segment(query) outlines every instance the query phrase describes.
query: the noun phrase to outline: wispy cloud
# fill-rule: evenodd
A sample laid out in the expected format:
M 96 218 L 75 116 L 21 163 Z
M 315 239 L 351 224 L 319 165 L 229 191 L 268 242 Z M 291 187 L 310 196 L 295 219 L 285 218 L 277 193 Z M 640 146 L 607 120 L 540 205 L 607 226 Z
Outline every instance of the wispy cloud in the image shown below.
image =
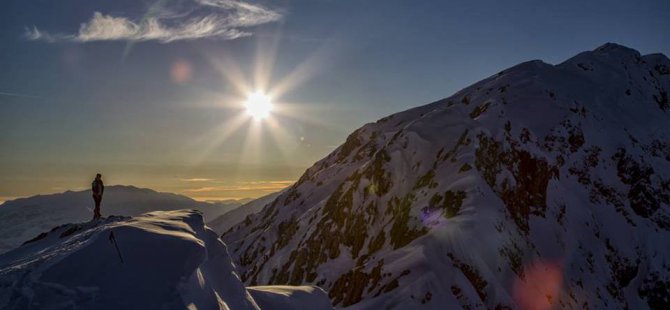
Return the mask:
M 185 179 L 180 179 L 180 181 L 185 182 L 205 182 L 214 181 L 214 179 L 206 178 L 183 178 Z
M 39 29 L 35 26 L 26 29 L 24 36 L 30 40 L 40 40 L 49 42 L 62 41 L 82 42 L 101 41 L 129 41 L 134 42 L 154 40 L 164 43 L 181 40 L 190 40 L 204 38 L 215 38 L 229 40 L 251 35 L 247 28 L 280 20 L 283 16 L 280 12 L 261 5 L 235 0 L 192 0 L 194 6 L 185 12 L 174 12 L 165 8 L 156 8 L 147 13 L 141 20 L 135 21 L 127 17 L 107 15 L 96 11 L 90 20 L 81 24 L 78 32 L 73 34 L 51 33 Z
M 0 96 L 17 97 L 23 98 L 40 99 L 45 99 L 42 97 L 28 94 L 16 93 L 10 92 L 6 92 L 0 91 Z
M 285 188 L 293 184 L 296 181 L 255 181 L 251 182 L 240 182 L 236 185 L 220 186 L 211 186 L 189 189 L 184 190 L 184 192 L 191 193 L 218 192 L 234 192 L 257 191 L 277 191 Z

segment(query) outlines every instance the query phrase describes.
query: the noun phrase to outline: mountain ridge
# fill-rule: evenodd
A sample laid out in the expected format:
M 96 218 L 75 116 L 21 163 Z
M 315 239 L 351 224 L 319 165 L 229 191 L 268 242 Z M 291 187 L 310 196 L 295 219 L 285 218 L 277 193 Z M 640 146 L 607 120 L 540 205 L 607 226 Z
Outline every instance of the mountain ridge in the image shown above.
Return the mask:
M 82 222 L 92 218 L 93 201 L 91 197 L 90 189 L 79 191 L 69 191 L 54 194 L 40 195 L 8 201 L 0 205 L 0 233 L 3 237 L 0 241 L 0 253 L 5 252 L 20 245 L 27 240 L 55 226 L 75 222 Z M 119 215 L 132 216 L 155 210 L 197 209 L 203 212 L 205 218 L 214 218 L 238 206 L 237 204 L 216 204 L 200 202 L 179 194 L 160 192 L 151 189 L 122 185 L 109 185 L 106 189 L 102 204 L 102 215 Z
M 636 51 L 616 44 L 606 44 L 594 50 L 578 54 L 555 66 L 539 61 L 523 62 L 474 84 L 444 99 L 391 115 L 356 129 L 339 148 L 309 168 L 300 179 L 261 211 L 222 236 L 238 266 L 242 280 L 249 284 L 313 283 L 328 289 L 333 305 L 357 308 L 396 307 L 423 307 L 436 310 L 444 306 L 465 307 L 544 309 L 556 305 L 563 307 L 625 307 L 658 308 L 668 304 L 670 278 L 662 272 L 667 269 L 670 220 L 670 142 L 667 92 L 670 88 L 669 59 L 663 55 L 653 54 L 642 56 Z M 530 281 L 544 274 L 555 276 L 550 280 Z

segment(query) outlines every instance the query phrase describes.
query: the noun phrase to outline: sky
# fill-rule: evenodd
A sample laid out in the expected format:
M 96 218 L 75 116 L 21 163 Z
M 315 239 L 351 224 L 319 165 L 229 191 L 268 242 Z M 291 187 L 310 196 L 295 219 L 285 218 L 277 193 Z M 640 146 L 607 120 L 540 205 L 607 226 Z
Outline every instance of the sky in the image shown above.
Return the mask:
M 27 196 L 88 188 L 96 172 L 102 173 L 106 184 L 124 184 L 183 194 L 199 200 L 219 200 L 261 196 L 289 186 L 311 165 L 334 150 L 356 128 L 390 114 L 444 98 L 477 81 L 523 61 L 538 59 L 554 64 L 610 41 L 625 45 L 646 54 L 659 52 L 670 56 L 670 1 L 565 0 L 561 1 L 512 0 L 508 1 L 285 0 L 279 1 L 202 0 L 114 1 L 86 0 L 4 0 L 0 14 L 0 201 Z M 244 105 L 250 93 L 266 92 L 275 104 L 269 117 L 259 120 L 247 114 Z

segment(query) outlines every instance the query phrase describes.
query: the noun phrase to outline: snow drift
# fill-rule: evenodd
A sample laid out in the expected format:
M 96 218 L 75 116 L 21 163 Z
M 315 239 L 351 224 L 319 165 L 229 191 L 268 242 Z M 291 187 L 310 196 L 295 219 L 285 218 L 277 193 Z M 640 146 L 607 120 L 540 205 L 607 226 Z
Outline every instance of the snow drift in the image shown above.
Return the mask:
M 275 290 L 259 288 L 251 294 L 238 278 L 226 247 L 214 232 L 205 226 L 200 212 L 191 210 L 176 211 L 158 211 L 135 217 L 110 217 L 94 222 L 62 225 L 42 234 L 18 248 L 0 256 L 0 308 L 5 309 L 199 309 L 260 309 L 253 295 L 259 295 L 264 309 L 302 309 L 319 305 L 329 307 L 327 296 L 322 290 L 312 287 L 282 287 Z

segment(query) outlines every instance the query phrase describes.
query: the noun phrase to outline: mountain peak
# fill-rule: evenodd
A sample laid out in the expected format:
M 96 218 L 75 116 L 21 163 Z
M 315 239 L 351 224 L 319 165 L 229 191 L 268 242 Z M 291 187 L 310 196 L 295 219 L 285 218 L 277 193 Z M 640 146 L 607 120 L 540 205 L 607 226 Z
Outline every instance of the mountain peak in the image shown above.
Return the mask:
M 615 53 L 639 55 L 641 54 L 636 50 L 623 45 L 622 45 L 615 43 L 609 42 L 600 46 L 593 51 L 596 53 L 609 53 L 607 54 Z
M 590 62 L 612 63 L 617 67 L 622 61 L 627 62 L 632 61 L 636 63 L 641 60 L 641 55 L 637 50 L 615 43 L 608 42 L 598 47 L 591 51 L 585 51 L 563 62 L 563 64 L 571 64 L 577 62 L 583 63 Z
M 637 63 L 641 61 L 641 56 L 640 52 L 634 49 L 615 43 L 608 42 L 600 46 L 592 51 L 587 53 L 600 59 L 606 59 L 607 62 L 614 61 L 618 63 L 622 61 L 627 62 L 633 62 Z

